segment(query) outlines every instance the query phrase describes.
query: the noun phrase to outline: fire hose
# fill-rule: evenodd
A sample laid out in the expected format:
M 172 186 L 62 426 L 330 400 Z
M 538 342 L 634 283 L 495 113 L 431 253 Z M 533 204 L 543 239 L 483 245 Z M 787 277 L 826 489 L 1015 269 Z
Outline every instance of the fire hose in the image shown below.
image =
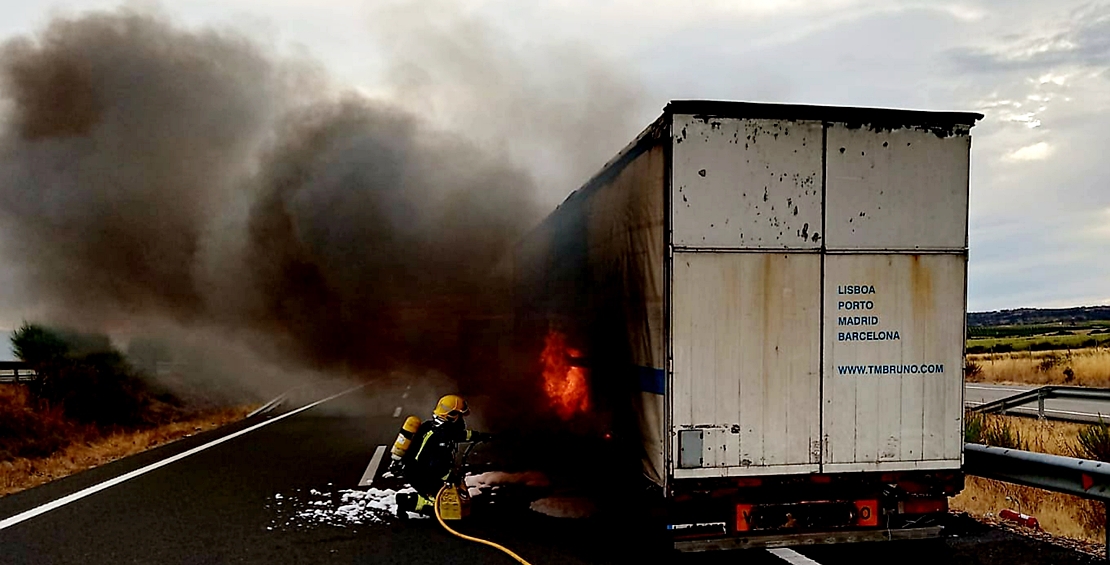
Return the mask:
M 455 536 L 465 540 L 483 544 L 498 549 L 513 558 L 519 563 L 523 565 L 531 565 L 531 564 L 510 550 L 496 543 L 478 538 L 459 533 L 448 526 L 441 516 L 440 509 L 440 500 L 444 492 L 448 488 L 445 484 L 437 494 L 433 505 L 436 517 L 440 525 L 447 531 Z

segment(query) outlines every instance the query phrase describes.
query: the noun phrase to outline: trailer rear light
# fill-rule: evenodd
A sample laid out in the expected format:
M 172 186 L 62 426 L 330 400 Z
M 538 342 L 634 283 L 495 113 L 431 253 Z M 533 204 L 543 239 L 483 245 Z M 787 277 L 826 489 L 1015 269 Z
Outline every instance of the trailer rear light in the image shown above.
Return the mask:
M 946 498 L 934 499 L 924 499 L 910 498 L 899 502 L 899 512 L 903 514 L 927 514 L 948 512 L 948 502 Z
M 753 505 L 747 504 L 738 504 L 736 507 L 736 526 L 735 530 L 738 532 L 746 532 L 751 530 L 751 514 Z
M 858 500 L 853 502 L 856 510 L 856 525 L 864 527 L 879 526 L 878 509 L 878 500 Z
M 828 484 L 832 482 L 832 477 L 828 475 L 820 474 L 811 474 L 810 477 L 811 482 L 818 484 Z
M 736 479 L 736 485 L 740 487 L 758 487 L 762 485 L 762 479 L 758 478 L 747 477 L 745 478 L 740 478 Z

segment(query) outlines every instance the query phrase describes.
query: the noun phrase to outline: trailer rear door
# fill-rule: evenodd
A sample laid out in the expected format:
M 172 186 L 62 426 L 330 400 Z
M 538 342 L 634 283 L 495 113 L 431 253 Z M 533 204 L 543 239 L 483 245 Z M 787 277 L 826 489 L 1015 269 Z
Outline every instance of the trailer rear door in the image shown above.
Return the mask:
M 818 472 L 820 460 L 821 282 L 820 228 L 822 209 L 822 122 L 810 121 L 712 119 L 675 115 L 671 198 L 673 255 L 671 261 L 672 455 L 674 478 Z
M 750 253 L 678 253 L 674 260 L 674 416 L 679 436 L 677 477 L 719 476 L 816 472 L 819 464 L 821 256 L 814 254 Z
M 959 468 L 961 459 L 964 325 L 966 286 L 969 127 L 864 126 L 824 121 L 677 115 L 673 115 L 669 245 L 670 468 L 674 479 L 769 474 Z
M 828 125 L 827 142 L 825 295 L 822 433 L 824 472 L 959 468 L 962 450 L 963 360 L 965 321 L 968 174 L 970 139 L 966 132 L 946 132 L 910 127 L 895 129 L 860 128 L 836 123 Z

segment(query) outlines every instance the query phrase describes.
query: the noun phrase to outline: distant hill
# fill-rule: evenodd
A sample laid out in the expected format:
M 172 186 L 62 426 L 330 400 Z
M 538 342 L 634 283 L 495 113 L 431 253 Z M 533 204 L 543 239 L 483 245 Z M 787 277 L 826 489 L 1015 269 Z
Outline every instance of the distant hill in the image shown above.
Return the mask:
M 1056 309 L 1048 309 L 1026 308 L 985 312 L 967 313 L 967 325 L 973 327 L 985 326 L 1071 323 L 1104 320 L 1110 320 L 1110 306 L 1093 306 Z

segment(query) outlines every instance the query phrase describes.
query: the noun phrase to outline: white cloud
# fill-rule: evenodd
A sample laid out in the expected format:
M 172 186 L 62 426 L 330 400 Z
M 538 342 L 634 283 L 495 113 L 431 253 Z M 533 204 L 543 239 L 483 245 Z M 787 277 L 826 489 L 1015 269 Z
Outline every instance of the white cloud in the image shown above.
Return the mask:
M 1046 73 L 1037 78 L 1037 82 L 1040 84 L 1046 84 L 1051 83 L 1060 86 L 1064 85 L 1069 76 L 1060 74 Z
M 1043 160 L 1052 154 L 1053 148 L 1046 142 L 1038 142 L 1038 143 L 1020 148 L 1004 156 L 1003 159 L 1007 161 L 1028 161 Z
M 1011 113 L 1005 113 L 1000 115 L 1001 120 L 1006 121 L 1020 123 L 1031 129 L 1034 129 L 1040 126 L 1042 122 L 1036 118 L 1036 112 L 1028 112 L 1019 114 Z

